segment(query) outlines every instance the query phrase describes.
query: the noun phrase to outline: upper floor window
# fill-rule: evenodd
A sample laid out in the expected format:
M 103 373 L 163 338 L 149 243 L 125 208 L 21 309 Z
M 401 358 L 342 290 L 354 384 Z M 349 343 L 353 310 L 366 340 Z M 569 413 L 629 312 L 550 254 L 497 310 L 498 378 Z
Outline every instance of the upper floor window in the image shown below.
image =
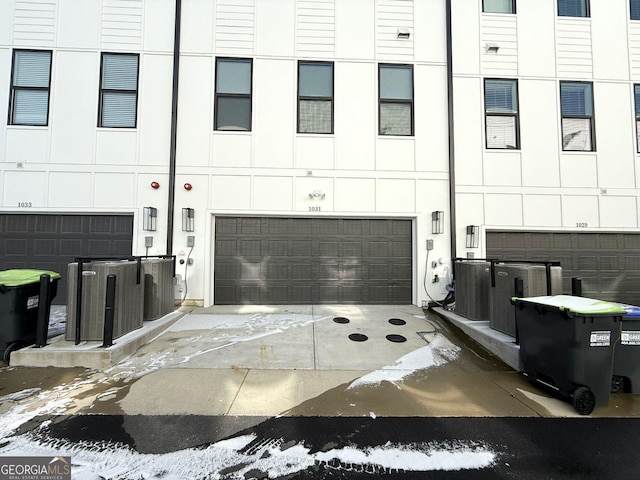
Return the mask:
M 637 149 L 640 154 L 640 85 L 635 84 L 634 87 L 635 112 L 636 124 Z
M 13 60 L 8 125 L 23 125 L 44 126 L 48 125 L 48 120 L 50 85 L 51 61 L 52 55 L 51 51 L 19 50 L 13 50 Z
M 139 58 L 138 54 L 102 53 L 99 111 L 98 127 L 119 128 L 136 128 L 137 122 L 138 76 Z
M 516 0 L 483 0 L 483 12 L 488 13 L 497 13 L 516 14 L 516 6 L 515 4 Z
M 589 0 L 557 0 L 558 4 L 558 16 L 577 17 L 590 17 L 589 6 Z
M 413 125 L 413 69 L 411 65 L 400 65 L 380 64 L 379 69 L 379 135 L 386 135 L 412 136 L 414 132 Z
M 504 79 L 485 79 L 485 115 L 486 137 L 486 148 L 491 149 L 519 149 L 519 127 L 517 81 Z
M 630 0 L 630 19 L 633 20 L 640 20 L 640 0 Z
M 252 89 L 252 60 L 235 58 L 216 58 L 215 116 L 214 120 L 215 130 L 236 131 L 251 131 Z
M 318 133 L 322 134 L 333 133 L 333 64 L 317 62 L 299 62 L 298 67 L 298 133 Z
M 595 151 L 594 121 L 593 104 L 593 95 L 592 84 L 587 82 L 560 82 L 560 93 L 562 124 L 562 146 L 564 151 Z

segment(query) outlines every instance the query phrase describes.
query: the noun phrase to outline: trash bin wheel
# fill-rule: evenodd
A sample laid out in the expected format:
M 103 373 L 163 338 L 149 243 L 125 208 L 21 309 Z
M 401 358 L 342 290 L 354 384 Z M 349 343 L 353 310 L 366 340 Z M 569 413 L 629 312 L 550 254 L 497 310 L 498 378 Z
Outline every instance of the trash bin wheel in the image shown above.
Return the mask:
M 595 397 L 593 393 L 589 388 L 584 386 L 580 386 L 574 391 L 572 395 L 573 405 L 575 409 L 579 414 L 584 415 L 588 415 L 592 413 L 594 409 L 595 405 Z
M 5 349 L 3 353 L 3 361 L 8 365 L 9 365 L 11 353 L 17 350 L 21 347 L 21 343 L 17 342 L 13 342 L 8 345 Z

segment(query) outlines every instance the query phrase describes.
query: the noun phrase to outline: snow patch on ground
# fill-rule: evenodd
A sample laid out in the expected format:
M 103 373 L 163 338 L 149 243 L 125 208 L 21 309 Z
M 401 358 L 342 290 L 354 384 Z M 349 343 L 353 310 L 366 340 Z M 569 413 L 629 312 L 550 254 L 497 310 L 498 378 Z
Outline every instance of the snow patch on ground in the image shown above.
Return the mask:
M 18 398 L 29 398 L 13 406 L 0 417 L 0 442 L 11 435 L 23 424 L 40 415 L 56 415 L 65 413 L 74 403 L 74 397 L 94 385 L 94 380 L 86 379 L 77 381 L 71 384 L 63 384 L 46 391 L 42 391 L 38 388 L 24 390 L 0 398 L 0 404 L 5 400 L 14 400 Z
M 303 443 L 291 445 L 280 439 L 259 439 L 254 435 L 243 435 L 218 442 L 203 448 L 186 449 L 164 454 L 141 454 L 123 445 L 99 443 L 71 443 L 46 437 L 39 440 L 23 434 L 0 450 L 1 456 L 71 456 L 73 479 L 94 480 L 100 478 L 147 478 L 190 479 L 194 478 L 245 479 L 247 473 L 257 471 L 267 473 L 269 478 L 278 478 L 300 472 L 312 467 L 317 469 L 368 472 L 374 478 L 380 474 L 398 471 L 411 471 L 416 472 L 474 470 L 492 467 L 499 456 L 486 445 L 462 442 L 445 445 L 421 444 L 396 445 L 389 443 L 381 446 L 361 448 L 350 446 L 312 453 Z
M 425 370 L 442 365 L 457 358 L 461 350 L 459 347 L 453 344 L 444 336 L 440 334 L 434 334 L 434 339 L 426 346 L 413 351 L 397 360 L 394 364 L 384 367 L 380 370 L 374 371 L 355 380 L 346 388 L 349 389 L 365 385 L 375 385 L 379 384 L 383 381 L 387 381 L 393 383 L 399 382 L 419 370 Z
M 184 317 L 169 328 L 168 331 L 175 332 L 190 330 L 222 330 L 243 329 L 250 336 L 255 333 L 259 333 L 267 331 L 284 330 L 307 325 L 329 317 L 320 317 L 312 315 L 300 314 L 268 314 L 256 313 L 258 314 L 246 315 L 192 314 Z
M 170 351 L 141 351 L 136 355 L 107 370 L 105 372 L 119 380 L 136 379 L 164 367 L 184 364 L 199 356 L 245 342 L 251 341 L 282 332 L 289 329 L 303 327 L 331 317 L 299 314 L 258 314 L 249 315 L 229 315 L 191 314 L 182 318 L 160 336 L 183 333 L 187 334 L 176 338 Z M 189 332 L 193 332 L 193 336 L 188 336 Z
M 66 308 L 57 306 L 52 306 L 51 308 L 49 320 L 48 337 L 49 339 L 63 334 L 65 333 L 67 319 Z

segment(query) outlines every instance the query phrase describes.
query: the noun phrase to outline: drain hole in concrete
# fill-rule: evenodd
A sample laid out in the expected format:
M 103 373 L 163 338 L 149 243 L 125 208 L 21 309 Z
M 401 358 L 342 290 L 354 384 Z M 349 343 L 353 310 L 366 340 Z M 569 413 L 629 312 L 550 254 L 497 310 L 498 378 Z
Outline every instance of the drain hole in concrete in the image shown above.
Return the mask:
M 389 318 L 389 323 L 393 325 L 405 325 L 406 323 L 406 321 L 398 318 L 391 318 L 390 320 Z
M 349 337 L 350 340 L 358 342 L 363 342 L 369 339 L 368 338 L 366 335 L 362 334 L 354 333 L 356 334 L 350 334 Z
M 343 317 L 336 317 L 332 320 L 336 323 L 343 324 L 349 323 L 351 321 L 347 318 Z
M 386 336 L 386 339 L 392 342 L 399 343 L 405 342 L 407 340 L 404 336 L 395 334 L 391 334 Z

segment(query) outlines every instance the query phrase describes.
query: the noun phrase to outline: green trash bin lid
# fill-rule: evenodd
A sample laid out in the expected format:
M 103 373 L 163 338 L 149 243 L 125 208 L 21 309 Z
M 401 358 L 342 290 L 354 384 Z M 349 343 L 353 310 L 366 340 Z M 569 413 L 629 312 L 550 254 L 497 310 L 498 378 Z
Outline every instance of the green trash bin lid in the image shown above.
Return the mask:
M 40 276 L 44 274 L 49 274 L 52 280 L 61 278 L 60 274 L 56 272 L 44 270 L 26 269 L 13 269 L 11 270 L 0 271 L 0 285 L 8 287 L 13 287 L 26 285 L 40 282 Z
M 582 315 L 604 314 L 625 315 L 625 310 L 621 305 L 614 303 L 590 298 L 566 295 L 557 295 L 553 296 L 547 296 L 520 298 L 513 298 L 516 302 L 521 301 L 556 307 L 560 310 Z

